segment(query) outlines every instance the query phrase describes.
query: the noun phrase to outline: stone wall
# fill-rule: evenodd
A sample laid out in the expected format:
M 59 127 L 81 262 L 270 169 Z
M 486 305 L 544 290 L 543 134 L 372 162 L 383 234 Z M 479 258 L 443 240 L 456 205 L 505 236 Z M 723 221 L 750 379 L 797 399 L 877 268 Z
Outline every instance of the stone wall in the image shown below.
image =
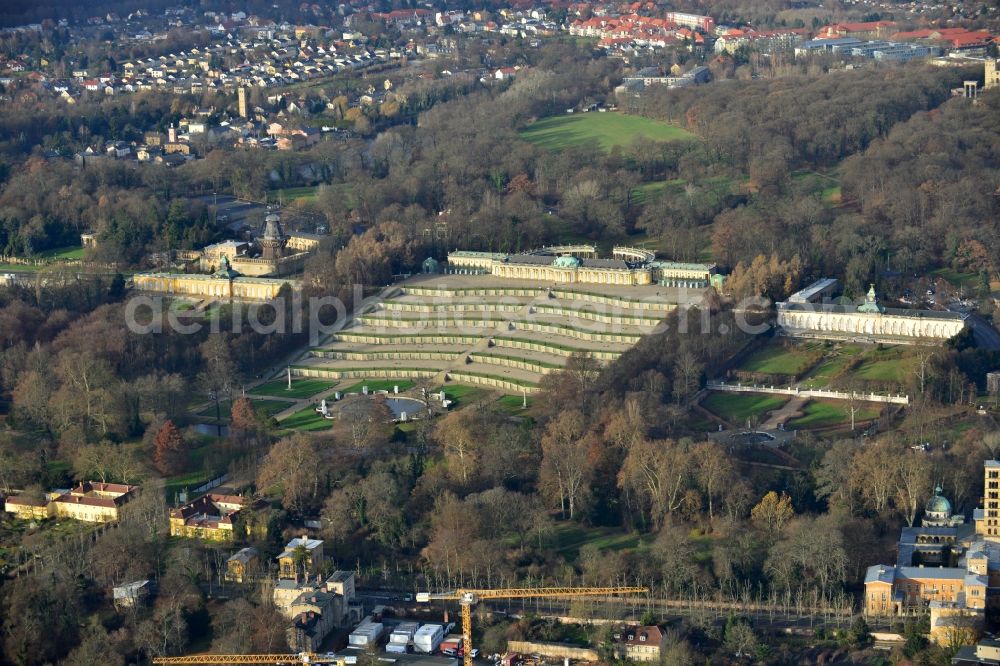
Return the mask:
M 585 353 L 598 360 L 603 360 L 607 361 L 614 360 L 621 356 L 623 352 L 617 351 L 595 350 L 579 348 L 568 348 L 541 341 L 528 341 L 501 337 L 493 338 L 493 346 L 497 348 L 505 348 L 535 351 L 568 357 L 576 353 Z
M 596 649 L 584 648 L 556 643 L 529 641 L 508 641 L 508 652 L 523 654 L 539 654 L 544 656 L 562 659 L 566 658 L 583 661 L 594 662 L 601 661 Z

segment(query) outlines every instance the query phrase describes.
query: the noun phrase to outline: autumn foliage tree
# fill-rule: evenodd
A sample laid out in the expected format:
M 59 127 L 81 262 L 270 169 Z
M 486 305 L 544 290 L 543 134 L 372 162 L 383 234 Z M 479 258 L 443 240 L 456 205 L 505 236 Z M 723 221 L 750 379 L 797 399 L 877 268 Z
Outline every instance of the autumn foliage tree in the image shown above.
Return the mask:
M 244 432 L 249 432 L 255 429 L 257 425 L 256 413 L 254 411 L 250 399 L 242 395 L 234 401 L 231 412 L 231 430 L 238 430 Z
M 156 468 L 162 475 L 171 475 L 176 474 L 183 470 L 185 463 L 186 446 L 182 436 L 175 424 L 170 420 L 165 420 L 155 435 L 153 461 Z

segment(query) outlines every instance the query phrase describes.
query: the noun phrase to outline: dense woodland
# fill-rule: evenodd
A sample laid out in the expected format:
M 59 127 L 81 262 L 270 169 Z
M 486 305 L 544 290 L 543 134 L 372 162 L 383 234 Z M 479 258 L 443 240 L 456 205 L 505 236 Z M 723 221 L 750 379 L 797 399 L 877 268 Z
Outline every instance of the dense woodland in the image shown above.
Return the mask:
M 81 479 L 141 482 L 148 487 L 120 527 L 93 538 L 2 523 L 0 538 L 21 543 L 14 578 L 0 581 L 0 664 L 117 665 L 192 648 L 265 652 L 283 648 L 282 622 L 257 589 L 224 604 L 208 599 L 229 550 L 164 538 L 164 481 L 194 469 L 228 467 L 270 503 L 256 545 L 270 558 L 303 517 L 319 517 L 334 563 L 400 589 L 551 583 L 642 583 L 658 598 L 716 595 L 813 608 L 851 605 L 867 565 L 892 558 L 899 527 L 913 522 L 936 480 L 959 511 L 971 511 L 981 494 L 981 459 L 1000 455 L 1000 441 L 982 420 L 954 429 L 998 358 L 963 345 L 938 350 L 902 388 L 915 397 L 914 409 L 886 414 L 868 441 L 799 435 L 800 472 L 754 466 L 694 426 L 691 397 L 752 341 L 736 327 L 731 300 L 748 294 L 781 297 L 818 274 L 842 278 L 854 294 L 871 281 L 884 285 L 882 256 L 906 272 L 942 267 L 997 275 L 1000 95 L 984 94 L 976 106 L 948 94 L 969 73 L 916 66 L 825 74 L 780 81 L 724 82 L 655 98 L 637 112 L 672 120 L 697 135 L 696 141 L 635 143 L 606 153 L 594 144 L 547 151 L 521 140 L 518 131 L 534 120 L 582 103 L 610 101 L 621 64 L 554 42 L 524 55 L 526 68 L 510 85 L 414 85 L 399 123 L 353 122 L 356 135 L 299 153 L 252 153 L 205 145 L 205 158 L 175 170 L 117 162 L 76 165 L 40 154 L 161 129 L 201 101 L 143 95 L 80 105 L 78 117 L 61 118 L 55 108 L 16 105 L 0 110 L 0 245 L 5 253 L 25 257 L 72 243 L 84 229 L 96 230 L 100 245 L 88 255 L 95 272 L 51 267 L 44 282 L 0 293 L 0 374 L 7 416 L 0 434 L 0 487 L 37 493 Z M 341 427 L 328 436 L 287 435 L 238 400 L 229 436 L 209 443 L 186 427 L 191 397 L 229 396 L 306 340 L 292 335 L 261 336 L 242 326 L 216 333 L 141 335 L 124 329 L 125 269 L 147 267 L 149 252 L 196 247 L 221 237 L 207 209 L 187 196 L 218 191 L 263 199 L 273 187 L 320 184 L 317 201 L 298 206 L 327 219 L 333 233 L 305 268 L 306 294 L 337 294 L 351 306 L 355 284 L 371 289 L 453 247 L 514 251 L 572 237 L 602 244 L 651 239 L 675 259 L 712 259 L 733 270 L 726 295 L 676 319 L 604 369 L 581 357 L 550 377 L 528 414 L 514 419 L 491 403 L 475 403 L 404 433 L 388 428 Z M 768 663 L 813 663 L 865 647 L 867 631 L 859 624 L 805 656 L 792 647 L 770 648 L 747 622 L 688 619 L 674 627 L 670 664 L 723 663 L 741 649 Z M 149 576 L 162 590 L 150 611 L 116 614 L 108 609 L 109 586 Z M 561 533 L 595 527 L 634 537 L 634 548 L 559 550 Z M 834 206 L 795 176 L 815 170 L 839 174 L 843 204 Z M 536 631 L 529 621 L 482 626 L 484 647 Z M 915 629 L 897 658 L 946 664 L 947 650 L 923 647 Z M 909 447 L 945 432 L 950 446 L 923 453 Z M 681 185 L 641 198 L 642 186 L 666 181 Z

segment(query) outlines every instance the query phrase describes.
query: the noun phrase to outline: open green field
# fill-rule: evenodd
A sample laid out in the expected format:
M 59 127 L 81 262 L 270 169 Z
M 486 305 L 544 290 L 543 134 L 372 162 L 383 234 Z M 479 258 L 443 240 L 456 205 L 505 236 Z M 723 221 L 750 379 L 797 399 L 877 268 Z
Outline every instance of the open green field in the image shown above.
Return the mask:
M 606 527 L 586 527 L 576 523 L 562 522 L 555 526 L 554 530 L 555 544 L 554 551 L 562 555 L 570 562 L 574 561 L 579 555 L 581 549 L 588 545 L 594 545 L 600 550 L 616 550 L 633 549 L 639 546 L 639 539 L 637 535 L 624 533 L 618 529 Z
M 292 405 L 294 403 L 277 400 L 256 399 L 251 401 L 251 405 L 257 414 L 264 417 L 270 417 Z M 222 419 L 227 420 L 231 419 L 232 402 L 228 400 L 220 401 L 219 408 L 219 412 Z M 216 418 L 216 409 L 214 404 L 198 413 L 198 416 L 206 418 Z
M 841 425 L 850 425 L 850 413 L 849 404 L 844 401 L 831 401 L 816 400 L 808 402 L 803 409 L 803 415 L 786 423 L 786 428 L 801 429 L 820 428 Z M 866 421 L 877 418 L 879 414 L 878 408 L 866 403 L 855 414 L 856 423 Z
M 361 393 L 364 386 L 368 387 L 369 392 L 379 391 L 383 390 L 391 393 L 396 385 L 400 392 L 407 390 L 415 386 L 413 380 L 403 379 L 367 379 L 356 383 L 345 389 L 343 393 Z
M 283 379 L 268 382 L 251 390 L 251 394 L 289 398 L 308 398 L 321 392 L 330 390 L 336 383 L 321 379 L 300 379 L 293 378 L 291 391 L 287 389 L 287 380 Z
M 44 251 L 36 255 L 36 258 L 48 260 L 79 260 L 84 258 L 84 248 L 81 246 L 68 246 L 70 247 L 56 248 Z
M 740 423 L 753 416 L 763 417 L 767 413 L 783 406 L 790 399 L 784 396 L 744 393 L 712 392 L 700 403 L 702 407 L 728 421 L 735 423 Z
M 634 188 L 632 192 L 633 203 L 642 204 L 664 195 L 679 196 L 684 195 L 688 181 L 679 178 L 663 181 L 656 181 L 643 183 Z M 734 182 L 731 178 L 723 176 L 702 179 L 692 184 L 701 192 L 709 192 L 719 199 L 733 192 Z
M 928 273 L 929 276 L 936 278 L 943 279 L 955 286 L 974 287 L 978 285 L 979 281 L 979 276 L 973 272 L 965 273 L 959 272 L 949 268 L 939 268 Z
M 29 264 L 18 264 L 0 263 L 0 273 L 29 272 L 34 272 L 39 270 L 40 266 Z
M 324 418 L 321 414 L 315 411 L 315 406 L 310 405 L 292 414 L 280 422 L 280 427 L 290 429 L 305 431 L 318 431 L 332 428 L 332 421 Z
M 840 204 L 842 196 L 841 187 L 838 174 L 836 170 L 829 173 L 821 173 L 813 171 L 795 171 L 791 177 L 793 182 L 799 189 L 819 197 L 824 204 L 831 206 Z
M 811 359 L 811 354 L 815 348 L 815 343 L 798 346 L 787 349 L 777 343 L 771 343 L 752 353 L 744 360 L 740 367 L 741 370 L 765 374 L 796 375 L 804 370 Z
M 641 137 L 646 140 L 661 141 L 694 140 L 695 136 L 680 127 L 638 116 L 631 116 L 618 113 L 605 113 L 591 112 L 554 116 L 536 121 L 522 131 L 522 138 L 542 148 L 555 150 L 596 141 L 604 151 L 617 146 L 628 146 Z
M 278 189 L 270 193 L 269 198 L 275 201 L 280 201 L 285 204 L 300 200 L 311 203 L 316 201 L 318 186 L 311 186 L 307 187 L 299 187 Z

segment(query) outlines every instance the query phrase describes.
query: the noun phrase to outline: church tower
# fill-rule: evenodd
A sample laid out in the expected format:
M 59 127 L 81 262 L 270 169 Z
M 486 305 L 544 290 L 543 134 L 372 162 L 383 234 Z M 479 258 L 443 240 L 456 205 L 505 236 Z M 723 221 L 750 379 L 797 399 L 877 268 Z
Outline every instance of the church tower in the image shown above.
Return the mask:
M 241 86 L 238 90 L 238 112 L 240 116 L 245 119 L 248 118 L 247 97 L 247 93 L 246 88 Z

